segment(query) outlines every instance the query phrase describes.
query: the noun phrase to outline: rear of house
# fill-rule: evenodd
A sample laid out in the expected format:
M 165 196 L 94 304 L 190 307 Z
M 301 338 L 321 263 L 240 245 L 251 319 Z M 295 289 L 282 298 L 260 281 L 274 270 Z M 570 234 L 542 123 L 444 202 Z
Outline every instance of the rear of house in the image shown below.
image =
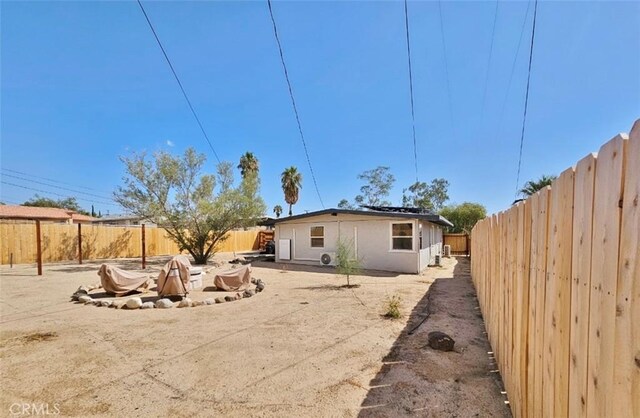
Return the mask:
M 275 222 L 276 259 L 279 262 L 314 265 L 335 265 L 335 254 L 340 241 L 351 247 L 356 257 L 365 269 L 379 270 L 406 273 L 418 273 L 435 262 L 435 257 L 442 254 L 443 227 L 452 226 L 449 221 L 438 215 L 419 213 L 333 209 L 319 211 L 280 219 Z

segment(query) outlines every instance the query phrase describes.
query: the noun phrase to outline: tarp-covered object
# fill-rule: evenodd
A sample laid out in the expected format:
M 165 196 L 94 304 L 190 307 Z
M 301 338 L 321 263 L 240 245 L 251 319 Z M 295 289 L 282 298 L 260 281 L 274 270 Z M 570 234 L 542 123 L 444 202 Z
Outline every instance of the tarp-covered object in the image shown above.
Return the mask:
M 157 287 L 158 295 L 162 297 L 165 296 L 186 295 L 188 292 L 190 277 L 190 269 L 191 265 L 187 256 L 179 255 L 174 257 L 168 262 L 163 267 L 159 274 L 157 282 Z
M 149 275 L 144 273 L 135 273 L 126 271 L 116 267 L 105 264 L 102 264 L 98 273 L 101 278 L 101 284 L 106 293 L 122 296 L 133 291 L 147 291 L 153 284 L 153 280 L 149 279 Z
M 214 279 L 214 284 L 216 288 L 228 291 L 235 291 L 247 289 L 251 284 L 251 264 L 239 268 L 217 274 Z

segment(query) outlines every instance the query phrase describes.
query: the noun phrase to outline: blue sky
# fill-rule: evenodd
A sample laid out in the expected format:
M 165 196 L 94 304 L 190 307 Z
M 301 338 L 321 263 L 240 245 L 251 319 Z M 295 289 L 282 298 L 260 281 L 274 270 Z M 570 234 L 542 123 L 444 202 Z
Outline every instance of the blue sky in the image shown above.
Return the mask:
M 213 171 L 215 161 L 136 3 L 134 2 L 18 2 L 1 3 L 1 147 L 2 181 L 84 199 L 79 202 L 90 209 L 92 196 L 74 193 L 6 175 L 39 181 L 56 180 L 59 186 L 107 197 L 121 182 L 124 168 L 117 157 L 136 151 L 164 150 L 179 153 L 190 146 L 208 155 L 207 171 Z M 273 6 L 319 190 L 326 207 L 335 207 L 341 198 L 353 198 L 361 187 L 356 174 L 380 165 L 389 166 L 397 179 L 391 199 L 399 205 L 402 189 L 415 181 L 403 2 L 275 2 Z M 533 7 L 526 2 L 499 2 L 492 58 L 488 67 L 495 2 L 441 2 L 450 90 L 449 94 L 437 2 L 409 2 L 419 175 L 423 182 L 439 176 L 449 180 L 451 202 L 477 201 L 493 212 L 507 208 L 514 196 Z M 144 2 L 145 7 L 221 159 L 236 162 L 244 151 L 254 151 L 261 163 L 262 193 L 268 205 L 284 204 L 279 177 L 284 168 L 295 164 L 303 175 L 303 189 L 294 213 L 322 208 L 314 189 L 291 106 L 265 2 Z M 544 2 L 539 3 L 521 181 L 560 172 L 619 132 L 626 132 L 640 115 L 640 2 Z M 36 192 L 2 183 L 1 200 L 19 204 Z M 508 96 L 507 87 L 523 23 L 525 30 Z M 96 211 L 119 213 L 119 208 L 95 202 Z

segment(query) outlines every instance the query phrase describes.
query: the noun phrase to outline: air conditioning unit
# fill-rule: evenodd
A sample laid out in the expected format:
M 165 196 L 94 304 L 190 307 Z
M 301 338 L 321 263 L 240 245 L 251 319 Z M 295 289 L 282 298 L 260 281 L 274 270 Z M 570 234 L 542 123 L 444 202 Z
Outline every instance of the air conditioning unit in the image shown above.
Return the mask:
M 336 253 L 332 252 L 328 252 L 330 253 L 323 253 L 320 258 L 320 265 L 325 266 L 335 266 L 336 264 Z
M 450 258 L 451 256 L 451 245 L 444 245 L 444 257 L 446 258 Z
M 440 254 L 436 254 L 435 257 L 435 265 L 437 266 L 441 266 L 441 256 Z

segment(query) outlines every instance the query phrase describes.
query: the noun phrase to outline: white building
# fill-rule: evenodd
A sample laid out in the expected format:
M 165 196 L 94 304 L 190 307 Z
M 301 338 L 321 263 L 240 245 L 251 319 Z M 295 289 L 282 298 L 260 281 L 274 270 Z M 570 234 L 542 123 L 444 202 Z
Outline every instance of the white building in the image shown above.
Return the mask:
M 275 220 L 276 261 L 280 262 L 315 265 L 335 265 L 335 255 L 339 241 L 352 245 L 354 253 L 365 269 L 379 270 L 408 273 L 418 273 L 435 262 L 435 255 L 442 255 L 443 228 L 453 226 L 450 222 L 441 216 L 432 214 L 389 211 L 367 211 L 359 210 L 328 209 L 320 211 L 282 218 Z

